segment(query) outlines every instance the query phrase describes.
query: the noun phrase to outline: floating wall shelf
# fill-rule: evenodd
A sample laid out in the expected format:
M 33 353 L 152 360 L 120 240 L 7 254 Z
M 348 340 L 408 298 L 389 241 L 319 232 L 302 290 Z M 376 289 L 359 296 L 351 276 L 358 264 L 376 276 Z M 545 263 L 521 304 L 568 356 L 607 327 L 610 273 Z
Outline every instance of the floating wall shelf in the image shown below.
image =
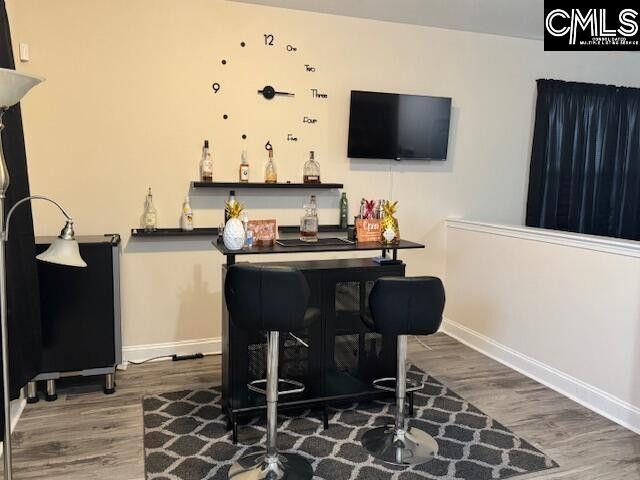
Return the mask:
M 343 184 L 339 183 L 320 183 L 316 184 L 294 183 L 259 183 L 227 182 L 203 182 L 195 181 L 190 184 L 192 188 L 225 189 L 229 190 L 234 189 L 238 190 L 243 189 L 295 189 L 318 190 L 341 189 L 343 188 Z
M 141 228 L 131 229 L 131 236 L 139 238 L 156 238 L 179 237 L 214 237 L 218 235 L 218 228 L 195 228 L 191 231 L 184 231 L 179 228 L 160 228 L 153 231 L 146 231 Z M 339 225 L 319 225 L 319 233 L 343 233 L 348 230 L 340 228 Z M 298 233 L 300 228 L 299 225 L 284 225 L 278 227 L 279 233 Z

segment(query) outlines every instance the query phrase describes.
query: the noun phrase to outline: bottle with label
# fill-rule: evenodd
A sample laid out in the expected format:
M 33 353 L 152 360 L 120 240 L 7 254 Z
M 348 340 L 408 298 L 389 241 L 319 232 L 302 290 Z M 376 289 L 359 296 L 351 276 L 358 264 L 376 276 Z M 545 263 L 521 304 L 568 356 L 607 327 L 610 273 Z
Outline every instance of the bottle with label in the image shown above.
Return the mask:
M 342 192 L 340 200 L 340 212 L 339 225 L 342 230 L 347 229 L 348 225 L 348 202 L 346 192 Z
M 319 163 L 315 160 L 315 156 L 314 151 L 310 151 L 309 159 L 305 163 L 303 169 L 303 183 L 310 183 L 315 184 L 320 183 L 320 168 Z
M 194 227 L 193 220 L 193 213 L 192 209 L 190 205 L 190 200 L 188 195 L 184 201 L 182 208 L 181 219 L 180 223 L 182 231 L 193 231 Z
M 249 165 L 247 157 L 247 151 L 243 148 L 241 155 L 241 163 L 239 169 L 239 181 L 243 183 L 249 183 Z
M 273 157 L 273 149 L 268 149 L 268 160 L 265 169 L 265 183 L 277 183 L 277 173 L 276 168 Z
M 209 150 L 209 141 L 205 140 L 203 145 L 202 156 L 200 164 L 200 180 L 203 182 L 213 182 L 213 160 L 211 154 Z
M 227 204 L 229 208 L 233 206 L 236 202 L 235 197 L 235 191 L 231 190 L 228 197 Z M 225 208 L 225 214 L 224 218 L 225 224 L 225 226 L 230 217 L 228 208 Z
M 318 242 L 318 226 L 317 205 L 316 200 L 314 195 L 312 195 L 309 204 L 304 205 L 304 214 L 301 218 L 300 231 L 300 240 L 307 242 Z
M 143 226 L 144 230 L 148 232 L 155 231 L 157 228 L 157 212 L 155 207 L 153 203 L 153 199 L 150 186 L 147 195 L 145 202 L 145 206 L 143 216 Z

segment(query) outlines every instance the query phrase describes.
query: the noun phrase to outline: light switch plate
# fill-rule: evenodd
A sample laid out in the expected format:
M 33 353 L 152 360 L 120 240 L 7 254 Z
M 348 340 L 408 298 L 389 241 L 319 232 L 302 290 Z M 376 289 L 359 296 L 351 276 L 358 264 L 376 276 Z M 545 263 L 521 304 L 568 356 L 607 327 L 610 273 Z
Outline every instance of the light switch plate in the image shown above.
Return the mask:
M 20 43 L 19 46 L 19 58 L 21 62 L 27 62 L 30 60 L 29 49 L 29 45 L 25 43 Z

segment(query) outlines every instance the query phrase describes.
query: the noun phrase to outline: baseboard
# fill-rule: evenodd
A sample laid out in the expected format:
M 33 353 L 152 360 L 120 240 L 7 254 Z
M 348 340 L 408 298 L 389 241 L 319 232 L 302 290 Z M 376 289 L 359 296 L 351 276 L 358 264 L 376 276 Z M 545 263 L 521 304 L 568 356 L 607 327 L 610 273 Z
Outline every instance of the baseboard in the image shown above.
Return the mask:
M 25 399 L 22 394 L 19 398 L 10 402 L 11 413 L 11 431 L 14 431 L 27 403 Z M 0 457 L 1 459 L 3 454 L 2 449 L 3 442 L 0 439 Z
M 442 325 L 442 331 L 462 343 L 560 393 L 591 410 L 636 433 L 640 434 L 640 408 L 630 404 L 594 386 L 588 384 L 574 377 L 508 347 L 488 337 L 449 319 L 445 319 Z
M 174 354 L 183 355 L 189 355 L 197 353 L 210 354 L 221 354 L 221 338 L 212 338 L 198 339 L 174 342 L 152 344 L 140 345 L 124 346 L 122 350 L 123 356 L 123 361 L 132 361 L 137 362 L 163 356 L 170 356 Z

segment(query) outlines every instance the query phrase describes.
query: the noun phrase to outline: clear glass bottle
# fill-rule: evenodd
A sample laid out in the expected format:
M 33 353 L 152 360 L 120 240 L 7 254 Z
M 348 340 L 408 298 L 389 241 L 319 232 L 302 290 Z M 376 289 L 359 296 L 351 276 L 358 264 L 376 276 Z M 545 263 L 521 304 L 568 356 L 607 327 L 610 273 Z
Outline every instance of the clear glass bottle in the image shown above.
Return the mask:
M 157 230 L 157 211 L 153 203 L 153 197 L 151 192 L 151 188 L 149 187 L 147 196 L 145 202 L 145 206 L 143 216 L 143 227 L 145 231 L 153 231 Z
M 318 226 L 317 205 L 314 194 L 312 195 L 309 204 L 304 205 L 304 213 L 301 218 L 300 229 L 300 240 L 307 242 L 318 242 Z
M 190 205 L 190 199 L 188 195 L 183 202 L 181 218 L 180 224 L 183 231 L 193 231 L 194 227 L 193 220 L 193 213 L 192 209 Z
M 273 157 L 273 149 L 268 149 L 268 160 L 265 169 L 265 183 L 277 183 L 277 173 L 276 168 Z
M 239 181 L 243 183 L 249 183 L 249 165 L 247 157 L 247 150 L 243 148 L 241 155 L 241 161 L 239 169 Z
M 309 159 L 305 163 L 303 169 L 303 183 L 321 183 L 320 178 L 320 168 L 319 163 L 315 160 L 315 156 L 314 151 L 310 151 Z
M 212 156 L 209 150 L 209 141 L 205 140 L 203 145 L 202 156 L 200 164 L 200 180 L 203 182 L 213 182 L 213 161 Z

